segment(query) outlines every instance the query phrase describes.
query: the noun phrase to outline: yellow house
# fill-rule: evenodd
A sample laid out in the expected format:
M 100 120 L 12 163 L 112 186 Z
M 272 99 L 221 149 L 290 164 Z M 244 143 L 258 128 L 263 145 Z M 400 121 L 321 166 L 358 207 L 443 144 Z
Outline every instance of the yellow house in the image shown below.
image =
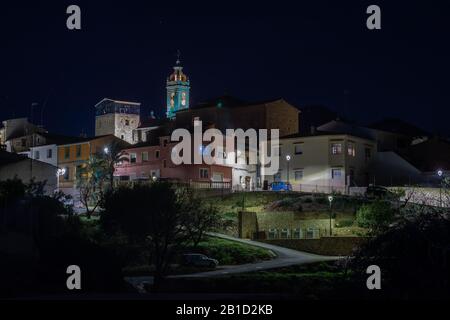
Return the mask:
M 102 153 L 104 149 L 114 141 L 117 141 L 121 143 L 125 143 L 121 140 L 113 135 L 105 135 L 107 136 L 102 136 L 90 138 L 80 138 L 79 140 L 66 144 L 58 145 L 58 168 L 64 169 L 64 175 L 60 176 L 58 182 L 60 190 L 67 194 L 75 195 L 75 183 L 77 172 L 89 159 L 91 155 Z

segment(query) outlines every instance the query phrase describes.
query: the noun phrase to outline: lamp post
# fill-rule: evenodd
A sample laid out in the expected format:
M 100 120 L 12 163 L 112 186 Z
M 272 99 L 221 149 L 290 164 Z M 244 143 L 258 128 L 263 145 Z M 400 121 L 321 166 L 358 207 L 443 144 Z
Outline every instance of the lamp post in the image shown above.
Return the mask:
M 330 195 L 329 197 L 328 195 L 329 206 L 330 206 L 329 223 L 329 235 L 332 236 L 332 204 L 334 197 Z
M 59 191 L 59 182 L 60 176 L 61 176 L 65 175 L 66 171 L 66 169 L 64 168 L 58 168 L 57 171 L 56 176 L 57 174 L 57 191 Z
M 289 162 L 290 164 L 291 157 L 290 155 L 286 155 L 287 167 L 287 182 L 289 185 Z
M 443 171 L 438 169 L 437 174 L 440 180 L 439 183 L 439 202 L 441 208 L 442 206 L 442 181 Z
M 242 207 L 242 212 L 246 211 L 245 210 L 245 189 L 246 185 L 244 180 L 241 185 L 243 189 Z

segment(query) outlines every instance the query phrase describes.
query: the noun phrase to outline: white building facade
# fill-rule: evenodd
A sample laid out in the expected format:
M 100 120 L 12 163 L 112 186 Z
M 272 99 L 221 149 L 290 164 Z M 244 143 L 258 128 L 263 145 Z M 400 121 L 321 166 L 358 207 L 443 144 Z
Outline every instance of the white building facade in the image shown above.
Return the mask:
M 293 136 L 280 139 L 280 169 L 276 175 L 263 177 L 270 182 L 281 181 L 290 183 L 294 191 L 317 192 L 334 192 L 347 193 L 350 186 L 367 186 L 370 177 L 369 168 L 376 150 L 376 143 L 371 140 L 343 134 L 319 134 L 311 136 Z

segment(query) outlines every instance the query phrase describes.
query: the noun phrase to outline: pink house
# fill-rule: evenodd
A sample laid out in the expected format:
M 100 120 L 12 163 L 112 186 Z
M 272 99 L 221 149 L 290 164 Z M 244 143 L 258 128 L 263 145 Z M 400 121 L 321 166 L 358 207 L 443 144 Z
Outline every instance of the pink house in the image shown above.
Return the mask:
M 130 180 L 148 180 L 156 178 L 161 179 L 175 180 L 182 182 L 219 182 L 231 183 L 232 175 L 232 168 L 227 166 L 199 164 L 188 164 L 176 165 L 171 162 L 171 153 L 175 143 L 170 142 L 170 137 L 159 137 L 159 144 L 153 143 L 141 143 L 129 148 L 123 150 L 127 161 L 117 164 L 114 176 L 123 181 Z

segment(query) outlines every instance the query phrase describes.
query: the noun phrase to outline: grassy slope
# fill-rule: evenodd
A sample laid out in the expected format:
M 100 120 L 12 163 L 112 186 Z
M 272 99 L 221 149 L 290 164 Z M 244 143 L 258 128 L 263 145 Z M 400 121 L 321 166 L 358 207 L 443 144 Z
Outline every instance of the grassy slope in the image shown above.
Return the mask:
M 228 228 L 222 231 L 228 234 L 236 235 L 238 219 L 237 221 L 238 212 L 242 210 L 242 202 L 245 198 L 245 210 L 255 212 L 274 212 L 287 211 L 285 212 L 297 211 L 296 206 L 302 206 L 301 215 L 303 219 L 327 219 L 329 216 L 329 206 L 328 201 L 324 195 L 312 195 L 296 193 L 274 192 L 250 192 L 245 194 L 239 193 L 228 194 L 223 197 L 213 197 L 205 199 L 217 206 L 222 216 L 227 222 Z M 366 230 L 362 228 L 358 228 L 354 222 L 355 218 L 356 209 L 361 205 L 360 201 L 346 197 L 335 196 L 335 200 L 333 204 L 333 212 L 336 218 L 336 226 L 335 233 L 339 235 L 364 235 Z M 281 201 L 285 204 L 275 210 L 269 208 L 277 201 Z

